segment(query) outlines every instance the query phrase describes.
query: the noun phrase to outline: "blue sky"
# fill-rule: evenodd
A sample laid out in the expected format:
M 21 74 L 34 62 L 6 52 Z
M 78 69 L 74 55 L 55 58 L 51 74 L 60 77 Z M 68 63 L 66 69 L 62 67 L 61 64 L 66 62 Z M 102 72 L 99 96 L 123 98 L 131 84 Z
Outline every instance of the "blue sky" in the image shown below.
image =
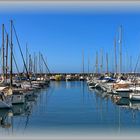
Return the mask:
M 135 66 L 137 58 L 140 53 L 140 11 L 134 12 L 130 11 L 124 12 L 114 11 L 110 12 L 100 11 L 82 11 L 82 9 L 77 12 L 73 12 L 71 9 L 69 12 L 60 12 L 56 10 L 54 11 L 46 11 L 38 12 L 37 10 L 33 12 L 24 12 L 26 11 L 19 12 L 0 12 L 0 24 L 4 23 L 8 31 L 9 29 L 9 23 L 10 19 L 13 19 L 20 41 L 23 50 L 25 53 L 25 46 L 28 41 L 28 48 L 31 54 L 35 53 L 42 52 L 47 59 L 48 65 L 52 72 L 82 72 L 82 50 L 84 50 L 85 62 L 85 71 L 87 71 L 87 67 L 88 57 L 90 58 L 90 70 L 92 73 L 95 69 L 95 55 L 97 50 L 99 54 L 102 47 L 103 50 L 104 58 L 104 71 L 106 70 L 105 61 L 105 56 L 107 52 L 109 56 L 109 70 L 112 71 L 114 66 L 114 36 L 118 29 L 119 25 L 123 25 L 123 45 L 122 43 L 123 51 L 123 71 L 130 71 L 130 63 L 129 59 L 131 55 L 132 57 L 133 70 Z M 21 71 L 23 66 L 23 64 L 17 46 L 17 44 L 14 40 L 14 46 L 17 62 Z M 140 70 L 140 66 L 139 68 L 136 70 Z

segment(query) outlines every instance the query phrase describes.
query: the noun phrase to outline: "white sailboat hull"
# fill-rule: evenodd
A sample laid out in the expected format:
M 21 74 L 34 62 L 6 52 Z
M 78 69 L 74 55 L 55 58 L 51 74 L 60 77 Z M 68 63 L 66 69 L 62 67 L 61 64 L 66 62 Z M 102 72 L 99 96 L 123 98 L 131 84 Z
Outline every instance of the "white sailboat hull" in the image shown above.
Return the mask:
M 140 100 L 140 94 L 136 94 L 132 93 L 134 94 L 130 94 L 129 98 L 132 100 Z

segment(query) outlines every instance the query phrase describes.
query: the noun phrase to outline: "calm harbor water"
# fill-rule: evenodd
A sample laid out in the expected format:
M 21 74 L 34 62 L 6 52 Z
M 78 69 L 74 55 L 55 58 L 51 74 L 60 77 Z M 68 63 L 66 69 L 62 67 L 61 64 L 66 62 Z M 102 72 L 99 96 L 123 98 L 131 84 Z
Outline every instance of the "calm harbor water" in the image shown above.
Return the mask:
M 0 136 L 14 136 L 21 135 L 25 136 L 32 135 L 48 135 L 57 133 L 60 134 L 66 133 L 71 134 L 98 134 L 96 133 L 105 134 L 103 133 L 110 134 L 119 135 L 130 132 L 128 134 L 138 133 L 140 129 L 140 111 L 135 108 L 140 106 L 140 102 L 132 102 L 126 99 L 122 100 L 117 105 L 112 97 L 112 95 L 108 95 L 95 90 L 89 90 L 86 82 L 78 81 L 67 82 L 61 81 L 63 82 L 51 82 L 49 88 L 45 88 L 34 93 L 28 100 L 25 104 L 18 105 L 14 105 L 12 109 L 8 110 L 3 110 L 5 109 L 0 110 Z

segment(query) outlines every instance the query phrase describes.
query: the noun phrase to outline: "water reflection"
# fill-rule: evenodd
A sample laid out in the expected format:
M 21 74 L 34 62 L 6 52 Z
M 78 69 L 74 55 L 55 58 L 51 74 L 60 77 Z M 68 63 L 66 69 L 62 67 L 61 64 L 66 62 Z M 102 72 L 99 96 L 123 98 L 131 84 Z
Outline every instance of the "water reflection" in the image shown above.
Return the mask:
M 71 88 L 71 82 L 70 81 L 66 81 L 66 88 L 69 89 Z
M 128 98 L 121 98 L 118 96 L 111 94 L 107 94 L 107 92 L 103 92 L 95 89 L 94 92 L 95 94 L 96 92 L 96 96 L 95 99 L 96 97 L 96 101 L 97 103 L 100 98 L 101 102 L 103 98 L 104 101 L 107 100 L 107 104 L 108 104 L 108 100 L 110 100 L 116 105 L 122 108 L 132 109 L 136 110 L 140 110 L 140 101 L 135 101 L 131 100 Z
M 110 122 L 110 124 L 112 127 L 112 129 L 116 128 L 115 132 L 118 132 L 118 134 L 122 134 L 123 132 L 129 130 L 127 129 L 131 129 L 131 132 L 136 132 L 138 131 L 134 128 L 137 128 L 139 123 L 139 116 L 138 116 L 140 112 L 139 113 L 140 107 L 140 102 L 138 101 L 134 101 L 130 100 L 127 98 L 118 98 L 117 96 L 110 94 L 106 94 L 108 93 L 97 90 L 93 89 L 95 90 L 90 91 L 90 93 L 93 97 L 94 101 L 94 105 L 96 106 L 96 113 L 98 117 L 98 120 L 97 120 L 100 125 L 101 122 L 104 127 L 104 123 Z M 106 130 L 108 127 L 106 123 L 106 125 Z
M 132 109 L 136 110 L 140 110 L 140 101 L 135 101 L 131 100 L 128 98 L 120 98 L 120 99 L 116 101 L 116 105 L 117 105 L 124 108 Z
M 13 105 L 11 109 L 0 109 L 0 127 L 0 131 L 2 131 L 1 129 L 6 128 L 5 131 L 7 131 L 6 136 L 7 134 L 10 135 L 14 135 L 14 132 L 15 132 L 16 135 L 17 131 L 17 130 L 14 131 L 14 129 L 18 128 L 21 130 L 22 127 L 24 127 L 24 129 L 23 134 L 28 124 L 29 120 L 29 116 L 31 115 L 33 107 L 36 102 L 36 100 L 38 96 L 34 93 L 30 95 L 28 96 L 30 97 L 26 98 L 26 102 L 23 104 L 17 104 Z M 25 118 L 24 126 L 23 123 L 21 127 L 20 124 L 22 123 L 22 119 Z M 18 121 L 19 118 L 19 123 Z M 11 134 L 10 132 L 11 130 Z M 20 125 L 20 128 L 19 127 Z
M 89 90 L 86 82 L 81 81 L 67 82 L 51 82 L 49 88 L 40 90 L 39 91 L 29 95 L 25 103 L 20 105 L 14 105 L 11 110 L 0 110 L 0 134 L 2 134 L 2 130 L 7 131 L 8 136 L 10 131 L 12 135 L 17 134 L 25 134 L 25 135 L 33 133 L 36 134 L 42 134 L 40 133 L 49 134 L 51 130 L 51 132 L 60 132 L 64 133 L 64 131 L 72 132 L 76 133 L 77 132 L 83 133 L 85 132 L 89 132 L 93 134 L 99 132 L 107 132 L 109 133 L 114 132 L 118 134 L 122 133 L 123 130 L 129 129 L 140 128 L 140 102 L 136 102 L 125 99 L 119 99 L 112 95 L 108 95 L 108 94 L 104 92 L 100 92 L 99 90 Z
M 140 107 L 140 101 L 133 101 L 127 98 L 121 98 L 114 103 L 118 106 L 119 106 L 119 107 L 122 111 L 128 113 L 126 114 L 130 114 L 130 118 L 132 119 L 128 120 L 131 122 L 132 120 L 133 127 L 136 126 L 136 128 L 138 124 L 139 116 L 138 118 Z
M 10 128 L 11 126 L 11 125 L 8 118 L 10 115 L 11 111 L 8 109 L 1 109 L 0 112 L 0 127 L 5 128 Z

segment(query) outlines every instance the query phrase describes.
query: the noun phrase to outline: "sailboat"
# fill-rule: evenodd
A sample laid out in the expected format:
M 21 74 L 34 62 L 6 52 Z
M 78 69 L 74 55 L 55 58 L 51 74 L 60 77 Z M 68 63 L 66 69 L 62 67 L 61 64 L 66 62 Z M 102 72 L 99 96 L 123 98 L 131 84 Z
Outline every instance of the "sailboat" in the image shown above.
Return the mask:
M 0 85 L 0 108 L 11 108 L 12 104 L 11 101 L 12 97 L 12 93 L 11 88 L 8 87 L 5 83 L 5 53 L 4 48 L 5 50 L 4 45 L 4 24 L 2 24 L 2 73 Z
M 14 90 L 13 83 L 13 57 L 14 59 L 13 52 L 13 37 L 12 39 L 13 35 L 13 30 L 14 24 L 13 26 L 13 21 L 12 20 L 10 21 L 11 27 L 11 40 L 10 45 L 11 43 L 11 55 L 10 62 L 11 60 L 10 67 L 10 86 L 12 90 L 13 94 L 12 92 L 12 104 L 15 104 L 24 103 L 25 99 L 25 97 L 23 93 L 24 92 L 21 92 L 17 90 L 16 91 L 16 87 Z M 15 33 L 15 30 L 14 31 Z

